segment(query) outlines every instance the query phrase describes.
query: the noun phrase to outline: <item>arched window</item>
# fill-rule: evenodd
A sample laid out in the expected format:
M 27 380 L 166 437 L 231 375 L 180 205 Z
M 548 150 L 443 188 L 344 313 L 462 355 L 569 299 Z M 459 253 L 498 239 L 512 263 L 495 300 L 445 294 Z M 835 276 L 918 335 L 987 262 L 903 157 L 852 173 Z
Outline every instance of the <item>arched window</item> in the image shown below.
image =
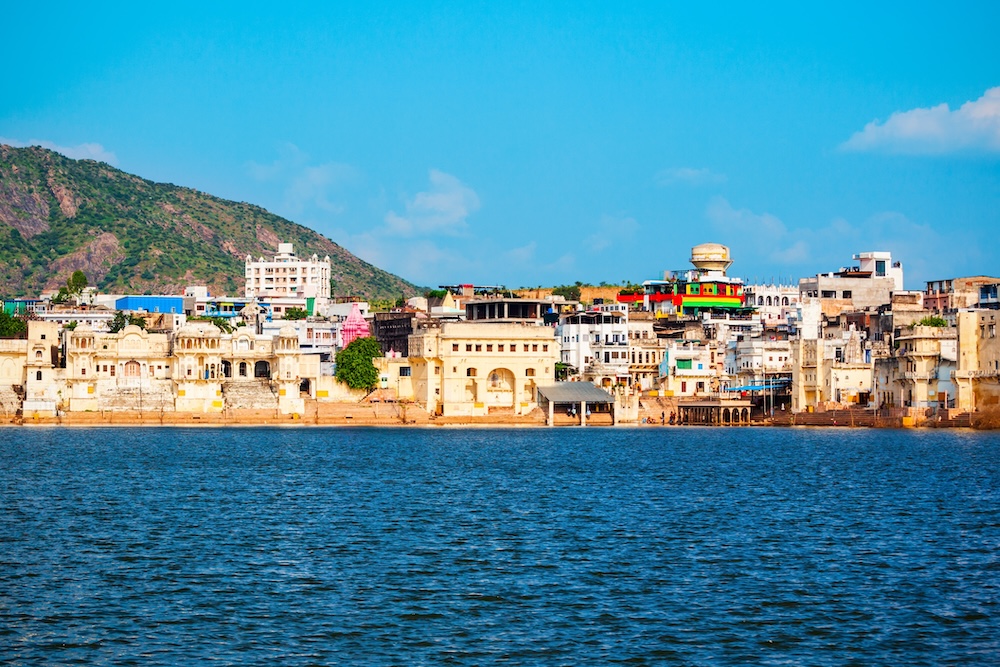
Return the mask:
M 758 299 L 758 305 L 764 305 L 764 298 L 763 296 L 759 296 Z
M 772 304 L 772 299 L 769 295 L 766 299 L 766 304 L 767 306 L 771 306 Z
M 41 381 L 42 379 L 42 371 L 40 370 L 36 372 L 36 379 L 37 381 Z
M 245 362 L 240 362 L 239 367 L 239 375 L 242 377 L 246 377 L 247 373 L 247 363 Z
M 789 301 L 788 297 L 783 297 L 782 300 L 782 304 L 783 306 L 787 306 L 789 305 Z
M 41 360 L 43 356 L 43 354 L 41 350 L 36 350 L 35 356 L 37 360 Z

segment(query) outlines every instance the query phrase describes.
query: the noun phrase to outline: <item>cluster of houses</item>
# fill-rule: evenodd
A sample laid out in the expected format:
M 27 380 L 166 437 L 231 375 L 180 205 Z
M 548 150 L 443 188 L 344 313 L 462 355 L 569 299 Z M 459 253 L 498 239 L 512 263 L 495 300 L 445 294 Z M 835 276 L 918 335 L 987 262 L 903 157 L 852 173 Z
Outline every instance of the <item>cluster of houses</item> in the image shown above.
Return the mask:
M 330 297 L 330 258 L 297 258 L 291 245 L 282 243 L 271 259 L 247 257 L 244 294 L 240 298 L 211 296 L 204 287 L 189 287 L 183 295 L 101 295 L 91 290 L 72 305 L 54 305 L 49 298 L 5 300 L 6 312 L 29 314 L 27 337 L 0 339 L 0 409 L 5 416 L 49 416 L 74 412 L 168 412 L 203 413 L 249 410 L 302 415 L 312 403 L 369 400 L 407 401 L 432 415 L 455 417 L 521 417 L 536 413 L 552 424 L 557 411 L 584 423 L 750 423 L 782 415 L 848 409 L 877 410 L 916 421 L 1000 407 L 1000 348 L 995 334 L 1000 278 L 978 276 L 929 282 L 924 292 L 903 290 L 903 267 L 886 252 L 859 252 L 851 266 L 799 280 L 797 285 L 751 284 L 726 274 L 732 262 L 728 247 L 710 242 L 692 248 L 691 268 L 669 272 L 634 289 L 595 288 L 575 302 L 543 290 L 512 292 L 496 286 L 452 285 L 387 312 L 371 312 L 365 301 Z M 355 392 L 335 380 L 335 353 L 364 335 L 375 337 L 384 355 L 373 360 L 380 378 L 375 392 Z M 110 327 L 118 310 L 144 317 L 145 326 Z

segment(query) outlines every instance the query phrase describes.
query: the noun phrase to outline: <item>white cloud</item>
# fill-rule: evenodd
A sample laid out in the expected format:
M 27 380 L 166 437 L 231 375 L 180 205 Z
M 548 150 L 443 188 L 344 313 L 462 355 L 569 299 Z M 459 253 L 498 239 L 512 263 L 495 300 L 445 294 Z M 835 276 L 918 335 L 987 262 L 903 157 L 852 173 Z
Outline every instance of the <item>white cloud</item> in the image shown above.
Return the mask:
M 920 108 L 893 113 L 883 124 L 873 120 L 842 145 L 842 149 L 852 151 L 868 151 L 877 150 L 895 153 L 916 154 L 940 154 L 965 151 L 1000 152 L 1000 87 L 994 87 L 986 91 L 979 99 L 964 103 L 959 109 L 951 110 L 946 102 L 930 108 Z
M 788 231 L 785 224 L 777 217 L 769 213 L 758 214 L 746 209 L 734 209 L 725 197 L 715 197 L 709 202 L 706 213 L 709 220 L 719 231 L 752 230 L 754 236 L 774 241 L 783 239 Z
M 517 264 L 524 264 L 533 261 L 535 258 L 537 248 L 537 244 L 534 240 L 525 245 L 508 250 L 504 254 L 505 258 L 510 262 Z
M 733 275 L 749 276 L 764 273 L 790 274 L 799 277 L 836 270 L 851 264 L 853 253 L 875 250 L 891 251 L 894 260 L 903 262 L 906 285 L 910 288 L 936 278 L 969 275 L 990 262 L 983 247 L 975 242 L 973 231 L 956 228 L 939 229 L 925 222 L 915 221 L 899 211 L 880 211 L 856 222 L 835 218 L 825 222 L 811 221 L 792 227 L 773 214 L 734 208 L 724 198 L 718 197 L 709 202 L 705 215 L 718 235 L 716 240 L 730 246 L 734 258 Z
M 429 175 L 430 188 L 405 202 L 405 214 L 399 214 L 392 210 L 385 215 L 385 222 L 392 232 L 406 236 L 442 234 L 451 235 L 460 235 L 467 230 L 467 217 L 480 208 L 480 201 L 477 193 L 454 176 L 432 168 Z
M 585 238 L 583 244 L 583 249 L 593 252 L 604 251 L 621 242 L 629 243 L 639 228 L 638 222 L 632 217 L 623 215 L 613 216 L 605 214 L 601 217 L 597 231 Z
M 72 159 L 86 159 L 99 161 L 112 165 L 118 165 L 118 160 L 115 154 L 106 150 L 100 143 L 83 143 L 76 146 L 62 146 L 46 140 L 31 139 L 27 141 L 22 141 L 10 138 L 0 137 L 0 144 L 5 144 L 16 147 L 40 146 L 47 149 L 52 150 Z
M 654 180 L 657 185 L 663 187 L 674 185 L 698 186 L 722 183 L 727 180 L 725 175 L 714 172 L 707 168 L 678 167 L 661 170 L 654 176 Z
M 342 213 L 345 209 L 343 205 L 331 200 L 331 191 L 344 184 L 356 181 L 359 177 L 358 170 L 347 164 L 335 162 L 329 162 L 317 165 L 310 164 L 310 156 L 293 144 L 287 143 L 279 146 L 279 157 L 271 164 L 248 163 L 248 169 L 251 175 L 259 181 L 283 184 L 284 207 L 283 214 L 297 216 L 310 207 L 314 207 L 324 212 L 334 214 Z

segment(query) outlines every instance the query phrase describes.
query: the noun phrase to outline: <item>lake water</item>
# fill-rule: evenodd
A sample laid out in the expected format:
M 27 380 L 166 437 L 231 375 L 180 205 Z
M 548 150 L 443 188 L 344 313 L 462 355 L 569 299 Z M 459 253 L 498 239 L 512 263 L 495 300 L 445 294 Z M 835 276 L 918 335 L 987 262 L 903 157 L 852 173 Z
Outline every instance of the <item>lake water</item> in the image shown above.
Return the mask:
M 953 431 L 653 428 L 641 429 L 124 429 L 10 428 L 0 430 L 0 658 L 3 664 L 534 665 L 616 664 L 769 665 L 887 665 L 1000 664 L 1000 435 Z

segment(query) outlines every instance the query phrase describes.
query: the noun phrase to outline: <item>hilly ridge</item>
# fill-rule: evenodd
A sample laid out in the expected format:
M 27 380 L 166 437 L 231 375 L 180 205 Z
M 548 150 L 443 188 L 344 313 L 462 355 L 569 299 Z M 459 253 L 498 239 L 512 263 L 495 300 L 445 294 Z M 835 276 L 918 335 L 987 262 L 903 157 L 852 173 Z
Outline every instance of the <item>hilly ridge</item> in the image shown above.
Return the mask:
M 213 294 L 242 294 L 245 256 L 273 256 L 279 242 L 292 242 L 298 257 L 330 255 L 334 294 L 384 299 L 413 294 L 419 289 L 403 279 L 365 262 L 321 234 L 250 204 L 225 200 L 188 188 L 150 181 L 92 160 L 74 160 L 41 147 L 19 148 L 0 145 L 0 296 L 31 296 L 63 285 L 73 270 L 83 270 L 91 284 L 109 293 L 177 293 L 190 284 L 206 284 Z

